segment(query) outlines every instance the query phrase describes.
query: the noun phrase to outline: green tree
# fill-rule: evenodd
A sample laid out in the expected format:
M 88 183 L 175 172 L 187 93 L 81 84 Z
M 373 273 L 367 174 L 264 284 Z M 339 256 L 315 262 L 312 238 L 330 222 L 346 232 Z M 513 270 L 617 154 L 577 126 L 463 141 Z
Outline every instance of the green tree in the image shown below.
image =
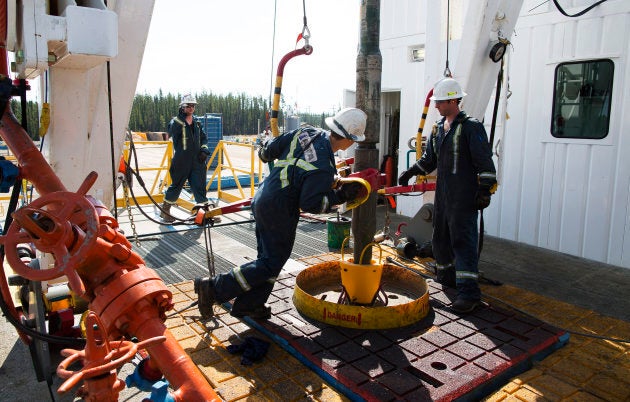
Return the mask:
M 22 125 L 26 124 L 27 132 L 32 140 L 39 140 L 39 107 L 37 103 L 32 101 L 27 101 L 26 106 L 26 116 L 25 123 L 22 119 L 23 114 L 20 100 L 12 99 L 11 102 L 11 108 L 16 118 Z
M 247 135 L 256 134 L 268 124 L 268 113 L 270 106 L 266 100 L 260 96 L 253 97 L 244 93 L 220 95 L 205 92 L 195 94 L 198 104 L 195 112 L 197 116 L 203 117 L 208 113 L 220 113 L 222 118 L 223 135 L 227 136 L 243 134 Z M 146 94 L 139 94 L 135 96 L 128 126 L 131 130 L 143 132 L 154 131 L 166 131 L 168 122 L 177 114 L 182 94 L 164 94 L 161 90 L 156 94 L 152 95 Z M 323 114 L 299 113 L 300 121 L 319 127 L 324 127 L 324 119 L 329 115 Z M 284 118 L 282 111 L 279 112 L 279 123 L 283 122 Z

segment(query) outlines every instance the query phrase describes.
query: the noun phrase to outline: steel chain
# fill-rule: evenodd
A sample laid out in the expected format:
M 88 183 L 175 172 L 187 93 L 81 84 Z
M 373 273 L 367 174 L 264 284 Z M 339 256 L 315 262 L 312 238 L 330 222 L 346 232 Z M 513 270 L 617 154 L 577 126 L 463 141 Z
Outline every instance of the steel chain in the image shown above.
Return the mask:
M 141 247 L 141 244 L 139 240 L 134 220 L 130 205 L 128 192 L 129 192 L 127 180 L 124 178 L 122 182 L 123 186 L 123 190 L 125 206 L 127 210 L 131 227 L 135 242 L 138 247 Z
M 383 228 L 383 233 L 385 237 L 385 239 L 389 239 L 390 237 L 390 228 L 391 218 L 389 212 L 389 208 L 386 203 L 385 208 L 386 206 L 385 225 Z

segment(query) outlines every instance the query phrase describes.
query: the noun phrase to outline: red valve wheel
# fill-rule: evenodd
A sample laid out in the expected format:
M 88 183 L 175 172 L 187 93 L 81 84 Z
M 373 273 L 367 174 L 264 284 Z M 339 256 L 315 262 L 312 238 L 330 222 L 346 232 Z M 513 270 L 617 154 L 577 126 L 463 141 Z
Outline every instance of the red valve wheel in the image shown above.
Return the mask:
M 99 318 L 95 313 L 90 311 L 86 318 L 86 350 L 63 349 L 60 354 L 67 356 L 58 366 L 56 371 L 58 376 L 67 380 L 58 389 L 58 393 L 65 393 L 73 387 L 80 381 L 105 375 L 111 371 L 119 368 L 132 359 L 138 351 L 167 340 L 165 336 L 157 336 L 138 343 L 127 341 L 106 341 L 107 333 L 102 330 L 103 326 Z M 81 370 L 75 371 L 68 370 L 69 366 L 79 360 L 85 364 Z
M 119 368 L 134 357 L 138 350 L 138 345 L 128 341 L 111 341 L 107 343 L 111 351 L 101 360 L 90 361 L 80 371 L 72 371 L 66 370 L 70 365 L 79 360 L 85 360 L 86 354 L 85 350 L 80 351 L 69 349 L 64 350 L 65 353 L 70 355 L 58 365 L 57 374 L 60 378 L 68 378 L 58 390 L 63 393 L 63 389 L 70 389 L 81 380 L 92 378 L 106 374 L 112 370 Z
M 83 285 L 75 269 L 78 263 L 82 262 L 97 240 L 99 221 L 96 210 L 86 197 L 80 194 L 63 191 L 59 191 L 44 195 L 31 203 L 13 213 L 13 220 L 5 236 L 0 236 L 0 243 L 4 244 L 7 261 L 17 274 L 33 281 L 43 281 L 59 277 L 65 274 L 69 280 L 71 289 L 79 294 L 83 293 Z M 38 250 L 50 253 L 54 256 L 55 264 L 51 269 L 33 269 L 22 261 L 18 254 L 18 244 L 33 243 Z

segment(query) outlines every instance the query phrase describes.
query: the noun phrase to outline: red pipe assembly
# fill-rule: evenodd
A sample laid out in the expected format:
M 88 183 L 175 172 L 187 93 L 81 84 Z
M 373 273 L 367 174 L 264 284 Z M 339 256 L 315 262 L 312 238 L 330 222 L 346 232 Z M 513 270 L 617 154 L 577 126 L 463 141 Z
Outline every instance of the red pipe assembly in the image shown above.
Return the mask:
M 118 229 L 118 222 L 100 202 L 87 194 L 97 177 L 96 172 L 91 172 L 76 193 L 67 191 L 23 128 L 19 125 L 10 107 L 10 99 L 13 88 L 4 65 L 0 65 L 0 88 L 1 136 L 17 159 L 20 177 L 31 182 L 40 197 L 30 204 L 21 208 L 12 215 L 14 219 L 6 234 L 0 237 L 0 243 L 4 245 L 7 260 L 17 274 L 34 281 L 48 280 L 66 275 L 71 290 L 89 302 L 89 308 L 100 320 L 102 328 L 101 335 L 106 334 L 109 343 L 135 337 L 144 344 L 153 364 L 158 367 L 175 391 L 172 395 L 175 401 L 217 401 L 221 400 L 189 357 L 165 326 L 166 312 L 173 308 L 172 294 L 155 271 L 149 268 Z M 38 250 L 51 254 L 54 258 L 54 267 L 43 270 L 32 269 L 19 258 L 16 246 L 21 243 L 33 243 Z M 85 386 L 81 390 L 88 393 L 86 400 L 116 400 L 106 398 L 100 399 L 97 395 L 108 394 L 108 398 L 117 397 L 119 391 L 107 392 L 112 383 L 108 381 Z M 11 304 L 11 314 L 16 314 L 5 277 L 1 285 L 3 298 Z M 94 373 L 110 368 L 103 359 L 104 368 L 94 363 L 83 368 Z M 6 60 L 6 49 L 0 54 L 0 60 Z M 94 345 L 94 339 L 88 339 L 88 345 Z M 116 390 L 121 385 L 116 382 Z

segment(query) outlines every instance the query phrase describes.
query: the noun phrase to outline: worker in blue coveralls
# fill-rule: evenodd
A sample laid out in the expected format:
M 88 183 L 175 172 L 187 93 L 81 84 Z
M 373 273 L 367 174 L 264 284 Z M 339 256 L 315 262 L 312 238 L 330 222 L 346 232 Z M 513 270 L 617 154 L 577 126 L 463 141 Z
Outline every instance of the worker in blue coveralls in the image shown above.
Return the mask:
M 339 110 L 336 115 L 325 120 L 330 132 L 306 126 L 271 139 L 257 153 L 263 162 L 275 161 L 269 175 L 260 186 L 251 202 L 252 212 L 256 223 L 257 259 L 212 278 L 197 278 L 194 282 L 194 289 L 198 296 L 198 308 L 203 318 L 210 318 L 213 314 L 213 304 L 220 304 L 235 298 L 230 312 L 232 316 L 268 319 L 271 315 L 271 308 L 265 304 L 272 291 L 275 281 L 291 254 L 301 211 L 312 213 L 325 213 L 330 211 L 331 207 L 358 198 L 362 185 L 355 182 L 344 183 L 333 189 L 336 173 L 335 152 L 349 148 L 354 142 L 364 140 L 367 115 L 356 107 Z
M 457 289 L 457 296 L 451 307 L 456 313 L 470 313 L 481 304 L 481 293 L 478 283 L 478 211 L 489 206 L 491 195 L 496 188 L 496 172 L 486 132 L 482 123 L 460 111 L 460 101 L 465 94 L 457 81 L 451 78 L 446 78 L 436 83 L 431 100 L 435 100 L 435 106 L 442 117 L 434 126 L 425 150 L 420 159 L 399 176 L 398 185 L 408 185 L 409 180 L 415 175 L 425 175 L 437 169 L 437 179 L 435 197 L 433 224 L 432 249 L 437 267 L 437 282 Z
M 187 180 L 197 204 L 208 202 L 206 192 L 206 183 L 207 161 L 210 154 L 207 143 L 207 137 L 199 120 L 195 118 L 194 113 L 197 101 L 191 94 L 185 94 L 181 100 L 178 115 L 171 120 L 168 126 L 168 132 L 173 143 L 174 153 L 169 170 L 172 182 L 165 192 L 164 201 L 161 207 L 161 217 L 164 222 L 171 223 L 176 219 L 170 214 L 170 209 L 176 202 Z

